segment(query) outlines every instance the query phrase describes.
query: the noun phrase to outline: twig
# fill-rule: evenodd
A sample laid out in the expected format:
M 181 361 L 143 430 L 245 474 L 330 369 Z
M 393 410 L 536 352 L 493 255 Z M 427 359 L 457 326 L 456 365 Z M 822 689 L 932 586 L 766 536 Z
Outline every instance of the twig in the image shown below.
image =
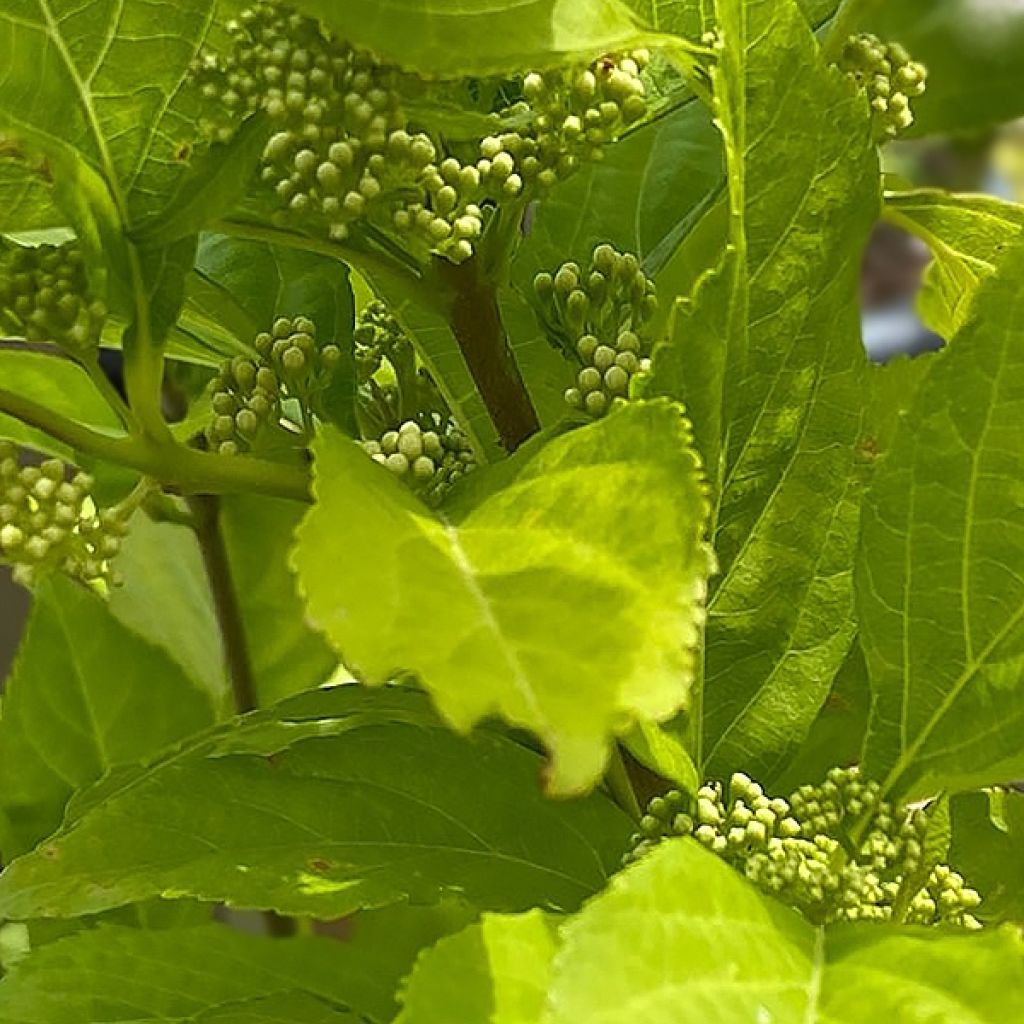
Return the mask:
M 483 276 L 476 256 L 458 265 L 441 258 L 435 258 L 435 266 L 439 279 L 451 289 L 452 301 L 448 314 L 449 323 L 463 356 L 504 448 L 511 452 L 540 428 L 539 419 L 507 340 L 493 284 Z

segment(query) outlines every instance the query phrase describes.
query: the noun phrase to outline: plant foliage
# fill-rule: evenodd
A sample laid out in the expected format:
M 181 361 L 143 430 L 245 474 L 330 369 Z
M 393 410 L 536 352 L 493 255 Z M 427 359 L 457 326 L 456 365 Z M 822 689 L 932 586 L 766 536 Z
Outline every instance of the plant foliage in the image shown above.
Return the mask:
M 32 613 L 2 699 L 0 748 L 0 1024 L 434 1024 L 1008 1022 L 1024 1019 L 1024 809 L 1016 787 L 1024 770 L 1024 208 L 1000 200 L 883 185 L 878 148 L 902 133 L 977 127 L 1020 112 L 1020 61 L 957 36 L 956 62 L 940 49 L 962 6 L 950 0 L 917 21 L 857 0 L 460 0 L 102 0 L 9 0 L 0 15 L 0 557 L 32 597 Z M 919 306 L 946 348 L 910 362 L 870 366 L 860 339 L 858 290 L 862 250 L 879 218 L 919 236 L 935 253 Z M 1021 38 L 1021 16 L 1006 14 L 1005 38 Z

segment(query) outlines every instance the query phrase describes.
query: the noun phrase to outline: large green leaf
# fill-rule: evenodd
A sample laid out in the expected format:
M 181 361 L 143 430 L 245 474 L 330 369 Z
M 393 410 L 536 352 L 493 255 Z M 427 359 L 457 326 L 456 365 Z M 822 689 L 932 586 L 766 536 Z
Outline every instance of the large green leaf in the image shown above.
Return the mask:
M 948 859 L 982 896 L 982 903 L 974 915 L 985 921 L 1013 921 L 1024 924 L 1024 791 L 1011 789 L 959 794 L 950 801 L 952 837 Z
M 340 943 L 325 939 L 269 940 L 216 925 L 157 931 L 111 927 L 85 931 L 38 949 L 0 981 L 0 1024 L 140 1024 L 144 1022 L 222 1024 L 353 1024 L 367 1019 L 358 1000 L 361 977 L 348 971 L 346 951 Z M 386 1018 L 373 1018 L 375 1024 L 387 1024 Z M 351 1008 L 358 1016 L 343 1013 L 344 1008 Z
M 81 159 L 104 181 L 122 224 L 136 223 L 159 212 L 173 186 L 187 173 L 187 153 L 198 138 L 198 97 L 185 87 L 190 66 L 211 29 L 215 3 L 211 0 L 150 3 L 145 0 L 100 0 L 85 7 L 68 0 L 11 0 L 0 13 L 0 62 L 6 71 L 0 85 L 0 123 L 11 135 L 58 159 L 58 174 Z
M 965 934 L 862 925 L 815 929 L 796 914 L 753 888 L 740 874 L 690 840 L 667 842 L 622 875 L 563 929 L 563 947 L 556 957 L 543 1024 L 623 1024 L 643 1019 L 646 1024 L 733 1024 L 768 1020 L 775 1024 L 863 1024 L 883 1020 L 888 1024 L 1000 1024 L 1024 1015 L 1024 959 L 1019 938 L 1008 933 Z
M 572 804 L 547 801 L 539 791 L 540 757 L 502 734 L 482 729 L 470 739 L 458 738 L 431 713 L 424 695 L 402 689 L 366 690 L 352 685 L 304 694 L 271 711 L 244 717 L 146 767 L 116 774 L 71 802 L 65 827 L 33 853 L 12 862 L 0 876 L 0 916 L 16 919 L 91 913 L 152 896 L 188 896 L 329 919 L 359 908 L 403 901 L 428 902 L 453 893 L 486 908 L 518 911 L 536 904 L 571 910 L 606 883 L 629 833 L 630 821 L 602 794 Z
M 209 695 L 195 687 L 170 658 L 126 629 L 110 612 L 102 598 L 58 575 L 37 589 L 32 612 L 12 675 L 7 683 L 0 726 L 0 803 L 6 823 L 1 845 L 5 861 L 26 851 L 59 826 L 65 804 L 73 791 L 86 786 L 111 769 L 158 753 L 162 748 L 211 724 L 214 712 Z
M 0 388 L 11 391 L 69 419 L 109 434 L 123 433 L 123 428 L 114 412 L 81 367 L 57 353 L 49 353 L 20 348 L 0 347 Z M 68 458 L 74 457 L 71 449 L 42 431 L 28 426 L 12 417 L 0 414 L 0 437 L 34 448 L 42 452 Z
M 874 702 L 865 760 L 872 774 L 900 793 L 925 794 L 944 787 L 962 788 L 1018 778 L 1024 773 L 1020 734 L 1024 719 L 1024 525 L 1021 481 L 1024 477 L 1024 328 L 1021 318 L 1024 249 L 1017 248 L 979 290 L 974 308 L 985 315 L 970 320 L 945 351 L 933 357 L 909 413 L 902 419 L 891 449 L 877 467 L 866 502 L 858 570 L 858 596 L 862 642 L 869 665 Z
M 826 65 L 796 0 L 720 1 L 714 9 L 722 44 L 712 76 L 716 118 L 724 133 L 729 179 L 729 253 L 715 277 L 702 279 L 694 299 L 677 310 L 671 341 L 656 353 L 652 388 L 691 403 L 716 494 L 714 545 L 722 567 L 709 599 L 703 686 L 703 738 L 693 753 L 706 774 L 726 774 L 740 766 L 768 775 L 779 767 L 810 726 L 849 647 L 854 632 L 852 572 L 857 530 L 859 457 L 855 447 L 862 429 L 866 363 L 859 333 L 858 284 L 861 252 L 878 208 L 878 170 L 866 111 L 836 70 Z
M 456 78 L 464 74 L 491 75 L 560 64 L 577 55 L 589 59 L 601 53 L 643 44 L 644 37 L 626 5 L 618 0 L 575 0 L 571 4 L 556 0 L 460 0 L 455 5 L 448 0 L 347 0 L 343 5 L 330 0 L 297 0 L 296 7 L 319 17 L 340 36 L 403 67 L 432 76 Z
M 530 1024 L 539 1020 L 547 989 L 552 961 L 556 950 L 555 925 L 557 920 L 535 910 L 523 915 L 484 915 L 481 922 L 443 940 L 422 957 L 402 994 L 403 1010 L 394 1024 L 447 1024 L 453 1020 L 463 1024 Z
M 635 404 L 518 457 L 515 480 L 483 499 L 456 522 L 430 512 L 386 470 L 372 462 L 358 446 L 329 431 L 316 443 L 315 506 L 299 529 L 295 561 L 312 616 L 336 646 L 350 670 L 368 683 L 383 683 L 401 669 L 416 673 L 452 726 L 465 731 L 491 711 L 538 734 L 552 756 L 549 785 L 555 793 L 582 792 L 601 776 L 613 735 L 626 731 L 633 720 L 663 720 L 685 703 L 709 559 L 703 540 L 706 508 L 698 464 L 689 444 L 689 429 L 677 406 L 662 401 Z
M 955 195 L 935 190 L 887 193 L 885 208 L 886 219 L 923 239 L 932 249 L 934 261 L 928 269 L 918 303 L 922 318 L 928 327 L 948 340 L 965 324 L 979 284 L 994 272 L 1003 256 L 1024 231 L 1024 207 L 992 197 L 979 195 Z

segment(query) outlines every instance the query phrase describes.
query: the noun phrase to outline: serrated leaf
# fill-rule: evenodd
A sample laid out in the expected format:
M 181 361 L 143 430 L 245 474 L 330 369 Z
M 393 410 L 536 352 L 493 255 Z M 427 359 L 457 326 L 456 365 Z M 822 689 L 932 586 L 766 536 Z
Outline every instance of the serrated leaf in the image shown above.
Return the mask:
M 0 347 L 0 387 L 20 396 L 31 399 L 44 407 L 65 417 L 108 434 L 123 434 L 123 427 L 116 415 L 81 367 L 57 353 L 47 353 L 16 348 Z M 74 455 L 70 447 L 12 417 L 0 413 L 0 437 L 48 454 L 71 459 Z
M 452 1020 L 463 1024 L 536 1024 L 543 1006 L 556 947 L 556 919 L 535 910 L 519 916 L 485 914 L 479 923 L 441 941 L 421 957 L 402 994 L 403 1009 L 394 1024 L 446 1024 Z
M 0 729 L 0 801 L 6 821 L 1 838 L 5 862 L 29 849 L 59 826 L 66 802 L 74 790 L 87 786 L 112 768 L 154 755 L 171 743 L 211 725 L 215 715 L 209 695 L 198 689 L 168 657 L 123 627 L 97 595 L 58 575 L 36 589 L 33 610 L 5 694 Z
M 923 189 L 909 192 L 891 192 L 886 195 L 885 215 L 888 220 L 924 240 L 931 247 L 934 258 L 926 273 L 924 286 L 918 298 L 918 307 L 925 325 L 948 341 L 964 325 L 980 284 L 994 272 L 1002 258 L 1024 232 L 1024 207 L 989 196 L 948 194 L 937 190 Z
M 105 926 L 73 935 L 37 950 L 0 980 L 0 1024 L 79 1024 L 105 1021 L 139 1024 L 146 1022 L 241 1024 L 301 1024 L 353 1023 L 361 1018 L 344 1014 L 345 1007 L 362 1012 L 350 987 L 343 945 L 331 939 L 274 940 L 248 935 L 216 924 L 201 927 L 152 931 Z M 315 1004 L 335 1010 L 337 1016 L 297 1015 Z M 246 1001 L 254 1001 L 249 1015 L 238 1016 Z M 289 1006 L 296 1016 L 267 1016 L 271 1010 L 283 1014 Z M 254 1015 L 265 998 L 264 1016 Z
M 147 767 L 118 773 L 78 795 L 69 810 L 65 827 L 33 853 L 12 862 L 0 876 L 0 916 L 15 919 L 92 913 L 153 896 L 184 896 L 328 919 L 359 909 L 408 900 L 421 903 L 456 894 L 484 908 L 512 911 L 538 904 L 570 910 L 602 886 L 617 865 L 631 821 L 601 794 L 570 804 L 545 800 L 537 785 L 542 759 L 504 735 L 482 729 L 469 739 L 458 738 L 431 713 L 424 695 L 401 689 L 369 691 L 352 685 L 307 693 L 274 709 L 240 718 Z
M 876 470 L 866 499 L 857 580 L 862 642 L 868 663 L 874 700 L 865 758 L 868 771 L 897 793 L 926 795 L 943 788 L 954 790 L 1018 778 L 1024 773 L 1019 737 L 1024 718 L 1024 578 L 1024 501 L 1020 498 L 1024 470 L 1024 333 L 1019 314 L 1024 251 L 1018 248 L 979 290 L 976 306 L 985 316 L 972 320 L 943 352 L 933 357 L 909 413 L 902 419 L 891 449 Z
M 787 908 L 760 893 L 733 869 L 689 839 L 667 842 L 613 880 L 611 887 L 564 927 L 542 1024 L 625 1024 L 641 1019 L 648 1024 L 735 1024 L 740 1021 L 770 1021 L 774 1024 L 866 1024 L 878 1020 L 902 1024 L 928 1019 L 929 1024 L 1000 1024 L 1024 1013 L 1024 960 L 1019 939 L 1009 933 L 957 934 L 937 930 L 885 928 L 870 924 L 815 928 Z
M 734 252 L 677 320 L 675 367 L 661 349 L 663 386 L 681 400 L 692 399 L 702 421 L 700 439 L 709 460 L 713 485 L 721 481 L 712 517 L 721 569 L 709 598 L 703 685 L 703 738 L 692 751 L 703 774 L 724 775 L 740 767 L 766 776 L 779 769 L 812 722 L 854 636 L 852 566 L 856 542 L 859 463 L 856 444 L 862 429 L 866 361 L 859 337 L 858 282 L 862 249 L 878 209 L 878 168 L 865 109 L 837 71 L 826 64 L 796 0 L 720 1 L 712 13 L 723 43 L 711 75 L 716 117 L 724 133 L 729 179 L 728 243 Z
M 316 442 L 315 506 L 299 529 L 294 560 L 312 617 L 328 635 L 351 670 L 368 683 L 383 683 L 400 670 L 415 672 L 452 726 L 464 731 L 492 711 L 538 734 L 551 754 L 550 789 L 563 794 L 584 791 L 600 778 L 612 736 L 639 720 L 664 720 L 685 702 L 709 561 L 702 539 L 705 513 L 702 481 L 685 420 L 670 402 L 636 403 L 520 458 L 521 471 L 509 486 L 489 495 L 455 523 L 432 513 L 358 446 L 329 431 Z
M 949 861 L 982 896 L 982 904 L 972 913 L 984 922 L 1014 921 L 1024 923 L 1024 793 L 1016 789 L 959 794 L 951 799 L 952 834 Z
M 497 75 L 534 67 L 541 68 L 567 62 L 574 57 L 592 58 L 604 52 L 643 45 L 646 38 L 625 5 L 617 0 L 574 0 L 573 4 L 552 0 L 461 0 L 456 6 L 445 0 L 350 0 L 341 6 L 330 0 L 299 0 L 295 6 L 321 19 L 341 37 L 407 69 L 440 78 L 457 78 L 463 75 Z

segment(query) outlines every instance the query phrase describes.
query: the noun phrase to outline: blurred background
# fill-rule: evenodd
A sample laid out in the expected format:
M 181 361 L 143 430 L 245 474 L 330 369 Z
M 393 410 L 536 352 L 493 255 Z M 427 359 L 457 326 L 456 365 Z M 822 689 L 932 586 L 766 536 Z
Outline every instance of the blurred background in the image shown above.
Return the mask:
M 864 29 L 905 45 L 913 57 L 929 68 L 928 90 L 914 105 L 916 122 L 908 137 L 884 148 L 884 170 L 903 185 L 937 187 L 960 192 L 983 192 L 1024 203 L 1024 118 L 1024 80 L 1024 0 L 866 0 Z M 916 297 L 930 257 L 923 243 L 884 223 L 877 228 L 864 255 L 861 287 L 864 344 L 871 358 L 882 363 L 902 353 L 913 355 L 939 348 L 943 342 L 924 327 L 916 312 Z M 0 690 L 13 659 L 28 608 L 27 593 L 14 585 L 5 569 L 0 566 Z M 827 0 L 801 0 L 810 9 L 828 9 Z

